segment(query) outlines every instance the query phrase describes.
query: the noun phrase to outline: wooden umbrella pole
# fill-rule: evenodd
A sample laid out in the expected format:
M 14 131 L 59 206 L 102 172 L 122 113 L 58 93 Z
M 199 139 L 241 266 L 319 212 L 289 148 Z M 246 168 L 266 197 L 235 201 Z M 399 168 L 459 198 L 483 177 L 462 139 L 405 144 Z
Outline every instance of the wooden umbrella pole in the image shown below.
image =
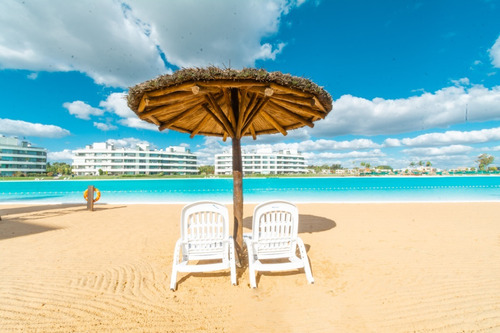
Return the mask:
M 240 133 L 236 132 L 232 140 L 232 153 L 233 175 L 233 205 L 234 225 L 233 236 L 235 241 L 236 253 L 236 263 L 238 267 L 242 267 L 241 260 L 241 256 L 243 248 L 243 184 L 242 180 L 243 176 L 242 165 L 242 158 L 240 137 Z M 234 123 L 237 124 L 240 116 L 239 111 L 239 104 L 238 89 L 232 87 L 231 92 L 231 107 L 234 119 Z
M 235 241 L 236 251 L 236 262 L 239 268 L 241 266 L 240 258 L 243 248 L 243 203 L 242 164 L 241 147 L 239 138 L 232 138 L 233 166 L 233 201 L 234 223 L 234 227 L 233 236 Z

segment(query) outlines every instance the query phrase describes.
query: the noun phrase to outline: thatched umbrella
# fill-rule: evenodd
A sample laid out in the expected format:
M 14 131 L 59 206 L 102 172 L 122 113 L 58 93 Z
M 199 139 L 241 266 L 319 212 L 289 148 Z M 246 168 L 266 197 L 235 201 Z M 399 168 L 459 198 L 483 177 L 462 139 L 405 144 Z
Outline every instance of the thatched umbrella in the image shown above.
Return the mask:
M 242 158 L 240 141 L 243 136 L 252 136 L 255 140 L 257 135 L 279 133 L 287 136 L 287 131 L 305 126 L 314 127 L 313 122 L 324 118 L 332 108 L 332 98 L 326 91 L 309 80 L 277 72 L 268 72 L 264 70 L 250 69 L 236 70 L 211 67 L 207 68 L 183 69 L 169 75 L 164 75 L 129 88 L 128 105 L 141 119 L 157 125 L 161 131 L 167 128 L 190 134 L 191 138 L 196 135 L 219 136 L 226 140 L 228 136 L 232 139 L 233 167 L 234 233 L 237 250 L 240 254 L 243 244 L 242 236 L 243 226 Z

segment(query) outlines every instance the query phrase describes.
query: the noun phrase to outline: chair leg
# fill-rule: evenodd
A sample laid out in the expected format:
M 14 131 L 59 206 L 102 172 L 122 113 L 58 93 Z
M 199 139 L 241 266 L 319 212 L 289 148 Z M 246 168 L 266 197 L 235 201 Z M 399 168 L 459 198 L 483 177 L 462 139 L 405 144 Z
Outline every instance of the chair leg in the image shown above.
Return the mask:
M 252 243 L 252 237 L 250 236 L 244 236 L 244 243 L 247 249 L 248 260 L 249 268 L 249 272 L 250 284 L 251 288 L 257 288 L 256 282 L 256 278 L 255 276 L 256 274 L 254 266 L 254 259 Z
M 253 250 L 251 250 L 251 246 L 250 245 L 248 252 L 249 270 L 250 284 L 251 288 L 257 288 L 256 279 L 256 273 L 254 264 L 255 264 L 253 253 Z
M 249 268 L 250 284 L 251 288 L 257 288 L 256 279 L 256 273 L 252 263 L 249 262 Z
M 237 285 L 236 271 L 235 260 L 235 248 L 233 239 L 230 236 L 229 245 L 229 255 L 230 265 L 231 277 L 231 281 L 232 285 Z
M 171 291 L 175 291 L 177 283 L 177 272 L 178 274 L 177 266 L 179 259 L 180 252 L 180 248 L 181 244 L 179 239 L 176 243 L 174 253 L 171 278 L 170 287 Z
M 307 279 L 310 284 L 314 284 L 314 279 L 311 272 L 310 265 L 305 248 L 303 241 L 299 238 L 297 238 L 297 245 L 299 248 L 302 262 L 303 260 L 304 269 L 306 276 Z

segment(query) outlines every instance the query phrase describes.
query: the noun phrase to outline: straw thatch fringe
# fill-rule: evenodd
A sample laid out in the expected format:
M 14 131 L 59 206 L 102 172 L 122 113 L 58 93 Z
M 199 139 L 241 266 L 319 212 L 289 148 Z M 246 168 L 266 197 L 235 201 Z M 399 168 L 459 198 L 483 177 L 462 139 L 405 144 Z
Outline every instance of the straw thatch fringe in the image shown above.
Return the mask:
M 229 69 L 223 69 L 215 67 L 208 67 L 206 68 L 190 68 L 178 70 L 172 74 L 163 75 L 151 80 L 144 82 L 133 87 L 129 88 L 128 101 L 128 106 L 137 113 L 142 96 L 146 92 L 173 86 L 192 81 L 234 80 L 239 81 L 251 80 L 263 83 L 273 83 L 315 95 L 328 113 L 332 107 L 332 99 L 328 92 L 311 81 L 305 78 L 296 77 L 289 74 L 284 74 L 280 72 L 268 72 L 263 69 L 246 68 L 241 70 Z

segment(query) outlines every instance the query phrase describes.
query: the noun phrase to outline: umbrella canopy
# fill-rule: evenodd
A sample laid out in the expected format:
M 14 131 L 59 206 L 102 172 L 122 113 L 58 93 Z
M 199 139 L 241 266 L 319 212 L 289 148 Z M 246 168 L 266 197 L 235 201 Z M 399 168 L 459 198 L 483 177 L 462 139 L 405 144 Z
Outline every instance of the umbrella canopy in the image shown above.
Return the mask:
M 332 108 L 332 97 L 323 89 L 307 79 L 280 73 L 254 69 L 233 70 L 209 67 L 204 68 L 185 69 L 147 81 L 130 88 L 128 96 L 128 105 L 141 119 L 157 125 L 160 131 L 168 128 L 180 132 L 189 133 L 192 138 L 196 135 L 219 136 L 225 140 L 230 136 L 233 145 L 234 211 L 235 223 L 234 234 L 238 251 L 242 248 L 242 219 L 243 206 L 241 152 L 240 139 L 245 136 L 252 136 L 255 140 L 257 135 L 280 133 L 284 135 L 290 130 L 305 126 L 314 127 L 314 121 L 325 118 Z

